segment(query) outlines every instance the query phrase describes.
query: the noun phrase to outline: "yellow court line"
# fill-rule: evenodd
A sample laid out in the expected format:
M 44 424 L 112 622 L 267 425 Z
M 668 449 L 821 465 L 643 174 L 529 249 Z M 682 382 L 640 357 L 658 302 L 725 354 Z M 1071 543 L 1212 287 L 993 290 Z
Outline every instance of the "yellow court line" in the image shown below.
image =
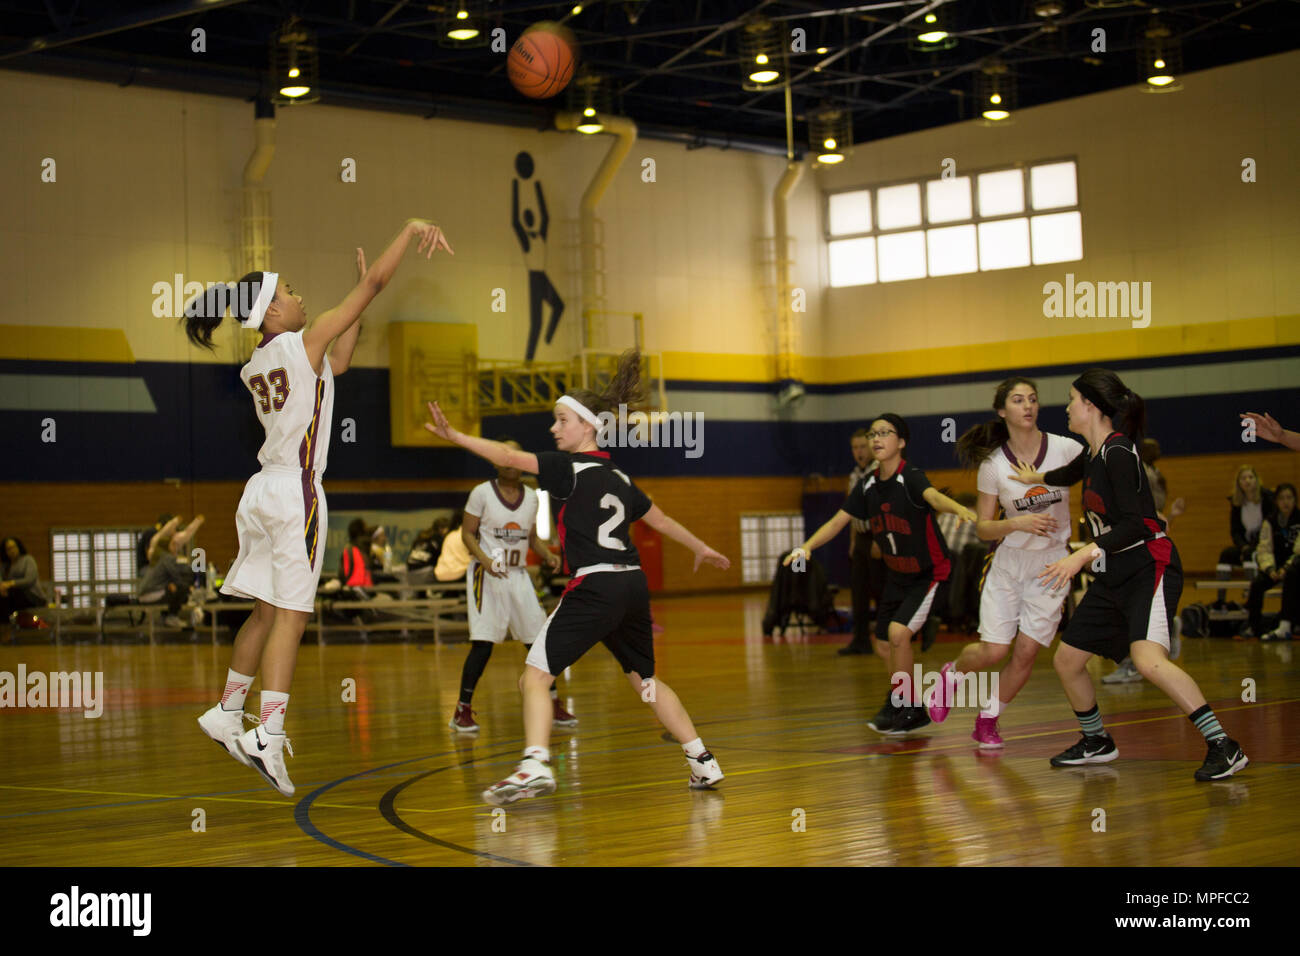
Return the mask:
M 866 754 L 846 754 L 837 758 L 730 772 L 727 777 L 737 777 L 832 765 L 860 760 Z M 0 789 L 81 794 L 100 796 L 127 796 L 157 799 L 186 799 L 186 795 L 153 794 L 42 787 L 34 787 L 0 784 Z M 579 796 L 594 796 L 668 785 L 680 781 L 680 775 L 669 779 L 582 790 Z M 477 804 L 435 808 L 402 807 L 401 813 L 435 814 L 470 810 L 484 810 L 485 804 Z M 201 796 L 189 795 L 191 799 L 218 802 L 245 803 L 286 806 L 284 802 L 271 799 Z M 878 756 L 886 756 L 936 752 L 969 748 L 969 743 L 955 743 L 949 745 L 902 750 Z M 1108 725 L 1114 727 L 1130 726 L 1164 720 L 1187 719 L 1185 714 L 1166 715 L 1129 720 Z M 1297 702 L 1299 697 L 1249 704 L 1215 711 L 1228 713 L 1253 707 L 1275 706 Z M 1075 732 L 1075 727 L 1006 737 L 1009 740 L 1022 740 Z M 311 808 L 373 810 L 373 804 L 353 805 L 314 802 Z

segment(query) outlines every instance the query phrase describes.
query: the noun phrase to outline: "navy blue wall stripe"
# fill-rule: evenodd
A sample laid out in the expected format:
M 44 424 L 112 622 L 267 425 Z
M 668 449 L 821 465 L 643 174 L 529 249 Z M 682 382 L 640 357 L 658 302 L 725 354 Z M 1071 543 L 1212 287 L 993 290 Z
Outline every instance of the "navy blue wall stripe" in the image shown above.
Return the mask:
M 173 477 L 191 481 L 244 480 L 258 469 L 256 454 L 263 438 L 249 396 L 231 366 L 150 363 L 114 367 L 145 379 L 158 413 L 0 411 L 0 433 L 5 436 L 5 454 L 0 457 L 0 481 L 155 481 Z M 852 431 L 883 410 L 874 399 L 863 403 L 862 422 L 723 421 L 704 419 L 704 456 L 689 460 L 682 449 L 614 449 L 615 458 L 634 476 L 783 476 L 844 473 L 849 470 L 848 445 Z M 490 465 L 459 450 L 391 447 L 387 369 L 352 369 L 338 382 L 326 480 L 446 478 L 483 480 L 495 474 Z M 1234 393 L 1151 399 L 1148 403 L 1148 433 L 1159 439 L 1166 454 L 1177 455 L 1251 451 L 1242 442 L 1237 410 L 1267 410 L 1294 428 L 1300 395 L 1295 388 Z M 987 417 L 983 412 L 913 416 L 909 421 L 913 437 L 910 456 L 923 468 L 955 468 L 951 444 L 942 440 L 942 419 L 955 418 L 957 434 Z M 528 450 L 553 450 L 550 412 L 485 418 L 484 436 L 512 435 Z M 23 363 L 24 374 L 89 372 L 92 367 L 74 363 Z M 1064 406 L 1045 404 L 1041 424 L 1047 430 L 1064 431 Z M 41 442 L 43 418 L 55 418 L 57 441 Z M 341 441 L 342 420 L 355 420 L 355 442 Z M 1237 362 L 1251 354 L 1222 353 Z M 1298 349 L 1267 352 L 1277 358 Z M 1158 359 L 1136 363 L 1151 368 Z

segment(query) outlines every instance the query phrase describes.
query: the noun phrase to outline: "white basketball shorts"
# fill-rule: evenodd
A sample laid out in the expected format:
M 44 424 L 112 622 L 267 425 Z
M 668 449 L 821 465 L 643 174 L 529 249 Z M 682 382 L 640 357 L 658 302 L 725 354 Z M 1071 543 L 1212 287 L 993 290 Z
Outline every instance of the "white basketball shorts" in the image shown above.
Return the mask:
M 470 640 L 502 643 L 509 630 L 520 643 L 531 645 L 545 624 L 547 616 L 538 601 L 530 576 L 526 570 L 509 570 L 505 578 L 496 578 L 474 559 L 466 572 L 469 612 Z
M 1053 593 L 1038 577 L 1046 566 L 1066 556 L 1069 551 L 1065 548 L 1029 551 L 1001 546 L 996 549 L 981 592 L 979 619 L 981 640 L 996 644 L 1012 644 L 1019 630 L 1044 647 L 1050 646 L 1056 634 L 1068 588 Z
M 307 612 L 313 612 L 325 551 L 323 530 L 328 527 L 325 495 L 321 483 L 308 472 L 286 466 L 267 466 L 248 480 L 236 512 L 239 552 L 220 589 L 224 594 L 263 601 L 276 607 Z

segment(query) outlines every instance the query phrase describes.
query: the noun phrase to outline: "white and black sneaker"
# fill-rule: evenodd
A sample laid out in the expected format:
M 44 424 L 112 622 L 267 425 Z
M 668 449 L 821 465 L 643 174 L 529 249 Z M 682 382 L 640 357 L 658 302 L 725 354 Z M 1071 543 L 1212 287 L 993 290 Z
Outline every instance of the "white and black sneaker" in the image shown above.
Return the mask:
M 1196 780 L 1203 782 L 1225 778 L 1234 774 L 1245 768 L 1249 761 L 1237 742 L 1226 736 L 1209 743 L 1207 756 L 1203 764 L 1194 774 Z
M 1081 734 L 1081 739 L 1068 749 L 1050 759 L 1052 767 L 1067 767 L 1114 761 L 1118 755 L 1118 750 L 1112 738 L 1107 734 L 1096 736 Z
M 197 718 L 199 726 L 206 734 L 240 763 L 250 768 L 254 766 L 239 744 L 240 737 L 244 733 L 243 724 L 245 718 L 255 722 L 257 718 L 241 710 L 224 710 L 219 703 Z
M 687 762 L 690 769 L 689 788 L 697 790 L 710 790 L 725 777 L 715 759 L 710 752 L 705 751 L 697 757 L 686 756 Z
M 284 755 L 286 749 L 291 757 L 293 752 L 289 739 L 283 734 L 271 734 L 259 723 L 254 728 L 241 736 L 238 743 L 242 750 L 249 758 L 253 767 L 279 792 L 286 797 L 292 797 L 295 789 L 288 776 Z

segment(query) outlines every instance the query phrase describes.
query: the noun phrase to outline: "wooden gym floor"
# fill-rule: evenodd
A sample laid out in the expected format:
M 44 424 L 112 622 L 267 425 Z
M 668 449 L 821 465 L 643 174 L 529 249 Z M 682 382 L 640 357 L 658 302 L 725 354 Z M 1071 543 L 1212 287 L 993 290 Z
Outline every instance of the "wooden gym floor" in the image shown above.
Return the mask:
M 512 642 L 496 650 L 474 699 L 481 731 L 468 739 L 448 730 L 466 645 L 362 644 L 303 645 L 287 723 L 297 756 L 287 761 L 298 794 L 285 800 L 205 738 L 194 722 L 224 682 L 229 645 L 0 644 L 0 671 L 104 671 L 106 706 L 98 720 L 67 710 L 0 709 L 0 865 L 127 866 L 282 865 L 868 865 L 1267 866 L 1300 864 L 1300 680 L 1297 645 L 1189 639 L 1182 661 L 1252 760 L 1243 774 L 1211 785 L 1192 780 L 1206 749 L 1191 724 L 1149 683 L 1099 688 L 1099 701 L 1121 757 L 1107 766 L 1055 771 L 1046 759 L 1074 741 L 1078 731 L 1046 653 L 1002 722 L 1003 753 L 981 754 L 969 739 L 974 711 L 954 711 L 946 723 L 899 741 L 882 738 L 864 724 L 882 701 L 887 681 L 879 659 L 836 656 L 843 635 L 764 642 L 759 628 L 765 597 L 730 595 L 657 601 L 659 675 L 679 693 L 727 775 L 717 792 L 691 792 L 680 747 L 660 739 L 661 729 L 602 648 L 595 649 L 561 681 L 561 692 L 582 723 L 551 741 L 559 792 L 494 813 L 477 794 L 510 771 L 520 752 L 522 727 L 515 684 L 524 650 Z M 963 638 L 946 635 L 921 660 L 928 671 L 954 656 Z M 1240 700 L 1246 677 L 1257 684 L 1257 703 Z M 341 701 L 346 678 L 356 680 L 356 703 Z M 1094 661 L 1095 677 L 1110 670 L 1109 662 Z

